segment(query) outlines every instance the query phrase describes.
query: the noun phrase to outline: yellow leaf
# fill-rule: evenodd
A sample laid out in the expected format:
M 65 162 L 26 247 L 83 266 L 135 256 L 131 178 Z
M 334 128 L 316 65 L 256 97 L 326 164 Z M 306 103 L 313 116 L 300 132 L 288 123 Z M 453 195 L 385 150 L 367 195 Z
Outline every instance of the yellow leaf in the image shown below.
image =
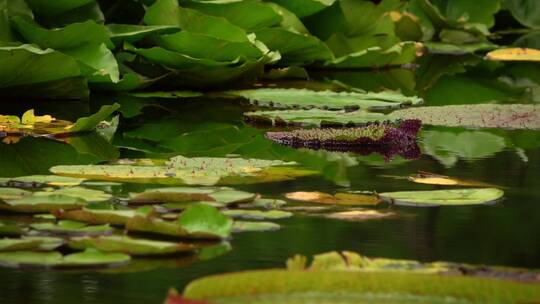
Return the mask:
M 34 109 L 30 109 L 24 113 L 21 119 L 21 123 L 24 124 L 46 123 L 51 123 L 54 119 L 52 116 L 48 115 L 39 116 L 35 116 L 34 111 Z
M 540 50 L 533 49 L 527 48 L 508 48 L 504 49 L 495 50 L 490 52 L 486 55 L 486 59 L 496 61 L 533 61 L 540 62 Z
M 340 205 L 374 205 L 378 204 L 378 199 L 374 196 L 361 194 L 349 193 L 339 193 L 332 195 L 327 193 L 319 192 L 294 192 L 285 194 L 286 198 L 293 200 L 301 201 L 305 201 L 315 203 L 327 204 Z

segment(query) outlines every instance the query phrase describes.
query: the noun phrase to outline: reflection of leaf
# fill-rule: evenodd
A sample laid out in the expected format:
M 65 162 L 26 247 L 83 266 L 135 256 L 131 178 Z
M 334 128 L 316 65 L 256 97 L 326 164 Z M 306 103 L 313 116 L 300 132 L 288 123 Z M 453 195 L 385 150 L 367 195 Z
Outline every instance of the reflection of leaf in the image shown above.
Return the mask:
M 447 206 L 474 205 L 492 203 L 501 199 L 504 194 L 502 190 L 494 188 L 474 188 L 472 189 L 460 189 L 444 190 L 422 191 L 407 191 L 382 193 L 378 194 L 381 199 L 396 205 L 415 206 Z
M 451 167 L 457 162 L 458 158 L 462 158 L 468 160 L 480 159 L 488 157 L 502 151 L 506 145 L 504 139 L 496 135 L 490 133 L 478 131 L 466 131 L 458 133 L 438 131 L 425 131 L 422 135 L 423 152 L 434 157 L 447 167 Z

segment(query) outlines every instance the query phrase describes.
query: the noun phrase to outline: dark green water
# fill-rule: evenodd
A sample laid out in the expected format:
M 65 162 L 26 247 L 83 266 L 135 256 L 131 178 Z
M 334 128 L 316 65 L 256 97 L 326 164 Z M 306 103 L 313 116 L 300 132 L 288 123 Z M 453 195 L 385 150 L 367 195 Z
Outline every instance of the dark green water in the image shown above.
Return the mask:
M 505 200 L 497 204 L 468 207 L 442 207 L 424 208 L 379 206 L 383 209 L 391 208 L 398 216 L 393 218 L 350 222 L 307 216 L 295 216 L 286 220 L 276 221 L 283 226 L 280 231 L 235 234 L 231 242 L 232 250 L 216 258 L 202 261 L 189 256 L 152 260 L 146 270 L 117 272 L 95 271 L 0 270 L 0 303 L 161 303 L 170 287 L 181 289 L 192 280 L 207 275 L 249 269 L 281 267 L 286 259 L 295 254 L 311 255 L 334 250 L 349 250 L 376 257 L 412 259 L 422 261 L 447 261 L 532 268 L 540 268 L 540 133 L 531 131 L 477 130 L 424 127 L 419 143 L 423 153 L 420 158 L 408 161 L 398 158 L 387 163 L 377 155 L 363 156 L 350 154 L 298 151 L 273 145 L 261 138 L 262 131 L 245 126 L 241 121 L 242 106 L 223 101 L 161 101 L 140 115 L 124 120 L 112 144 L 86 136 L 67 144 L 44 139 L 26 138 L 15 144 L 0 144 L 0 176 L 14 176 L 46 173 L 49 167 L 56 164 L 90 163 L 115 158 L 118 152 L 116 147 L 129 147 L 120 149 L 121 157 L 165 156 L 164 146 L 176 145 L 176 154 L 213 156 L 239 150 L 246 156 L 268 158 L 280 156 L 287 159 L 298 158 L 323 172 L 321 176 L 298 179 L 294 181 L 237 187 L 269 197 L 282 198 L 283 193 L 295 191 L 316 191 L 331 192 L 351 190 L 368 190 L 385 191 L 438 189 L 443 187 L 417 184 L 401 179 L 394 179 L 386 176 L 407 176 L 420 170 L 498 185 L 505 190 Z M 48 103 L 37 106 L 41 113 L 49 112 L 66 119 L 73 119 L 90 111 L 86 104 L 74 102 L 63 105 Z M 490 86 L 485 99 L 474 99 L 478 92 L 471 89 L 467 98 L 473 102 L 492 100 L 491 94 L 503 94 Z M 234 136 L 220 142 L 223 135 L 213 129 L 210 123 L 225 125 Z M 179 144 L 174 139 L 181 134 L 200 131 Z M 7 110 L 16 114 L 28 107 L 25 103 Z M 447 96 L 435 95 L 427 103 L 438 104 Z M 439 143 L 436 139 L 445 134 L 454 134 L 451 140 Z M 100 103 L 100 99 L 91 104 L 93 110 Z M 246 145 L 254 140 L 256 145 Z

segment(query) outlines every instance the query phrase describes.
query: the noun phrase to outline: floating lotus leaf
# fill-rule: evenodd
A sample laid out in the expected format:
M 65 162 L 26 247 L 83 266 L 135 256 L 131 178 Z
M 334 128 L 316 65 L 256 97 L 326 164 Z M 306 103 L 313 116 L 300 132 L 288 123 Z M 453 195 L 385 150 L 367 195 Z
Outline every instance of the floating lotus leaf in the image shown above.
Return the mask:
M 378 200 L 375 196 L 362 194 L 348 193 L 337 193 L 333 195 L 327 193 L 319 192 L 292 192 L 287 194 L 286 192 L 285 197 L 292 200 L 300 201 L 304 201 L 316 203 L 336 205 L 348 205 L 352 206 L 361 205 L 374 205 L 378 204 Z
M 31 228 L 40 232 L 51 233 L 51 234 L 60 235 L 78 236 L 85 235 L 94 235 L 111 234 L 113 230 L 108 224 L 95 226 L 94 225 L 90 226 L 86 223 L 73 221 L 69 220 L 63 220 L 56 223 L 37 223 L 29 225 Z
M 30 135 L 34 136 L 53 135 L 58 135 L 90 131 L 96 128 L 99 123 L 104 120 L 120 107 L 120 105 L 115 103 L 116 104 L 103 106 L 98 112 L 88 117 L 79 118 L 74 124 L 68 121 L 58 120 L 48 115 L 44 116 L 35 116 L 33 110 L 30 110 L 23 114 L 23 117 L 18 121 L 12 116 L 0 116 L 0 131 L 8 135 Z
M 277 199 L 259 198 L 252 201 L 252 202 L 240 205 L 240 207 L 245 208 L 256 208 L 273 209 L 277 209 L 287 204 L 285 201 Z
M 496 61 L 527 61 L 540 62 L 540 50 L 527 48 L 504 48 L 502 49 L 495 50 L 486 54 L 486 59 Z
M 21 235 L 27 232 L 27 228 L 15 221 L 0 220 L 0 235 L 7 235 L 12 236 L 17 235 Z
M 64 243 L 62 239 L 58 238 L 48 237 L 25 237 L 20 239 L 7 239 L 9 238 L 0 239 L 0 252 L 15 251 L 30 251 L 34 250 L 39 251 L 51 251 L 62 245 Z
M 528 129 L 540 129 L 540 105 L 533 105 L 509 104 L 505 105 L 499 104 L 477 104 L 473 105 L 456 105 L 440 106 L 422 107 L 398 110 L 391 113 L 389 117 L 393 119 L 417 119 L 421 120 L 423 124 L 431 125 L 450 126 L 460 126 L 484 128 Z
M 32 267 L 48 268 L 65 267 L 107 267 L 120 266 L 127 263 L 131 260 L 130 256 L 120 253 L 105 253 L 91 249 L 89 249 L 83 252 L 71 254 L 63 256 L 61 253 L 55 251 L 51 252 L 16 251 L 12 252 L 6 252 L 0 253 L 0 266 L 13 268 Z
M 83 208 L 80 210 L 70 210 L 72 211 L 57 210 L 53 213 L 57 218 L 61 219 L 65 219 L 82 222 L 90 224 L 98 224 L 125 225 L 129 219 L 133 218 L 136 214 L 136 210 L 103 210 L 97 209 Z
M 288 218 L 292 216 L 293 214 L 289 212 L 278 210 L 260 211 L 262 210 L 251 210 L 233 209 L 223 211 L 224 214 L 233 218 L 250 219 L 260 220 L 267 219 L 279 219 Z
M 78 209 L 87 204 L 85 200 L 81 198 L 64 195 L 54 194 L 49 195 L 38 195 L 28 196 L 20 199 L 12 200 L 6 200 L 5 203 L 0 203 L 0 209 L 2 209 L 16 212 L 29 213 L 39 213 L 48 212 L 61 209 L 65 210 Z
M 15 188 L 0 188 L 0 201 L 7 200 L 14 200 L 24 198 L 24 197 L 32 195 L 32 192 Z
M 503 197 L 504 193 L 502 190 L 495 188 L 470 188 L 468 189 L 436 190 L 428 191 L 407 191 L 382 193 L 378 194 L 380 199 L 387 202 L 398 205 L 413 206 L 450 206 L 471 205 L 475 205 L 493 203 L 499 200 Z
M 535 282 L 539 281 L 538 273 L 519 269 L 501 268 L 439 262 L 431 263 L 421 263 L 417 261 L 371 258 L 352 252 L 332 252 L 316 255 L 309 266 L 306 257 L 296 255 L 287 261 L 287 270 L 279 269 L 243 272 L 211 276 L 195 280 L 185 288 L 183 296 L 186 300 L 207 301 L 214 303 L 393 303 L 449 303 L 453 302 L 476 303 L 512 303 L 540 299 L 540 290 Z
M 215 208 L 207 205 L 202 204 L 188 207 L 179 217 L 177 221 L 172 222 L 162 220 L 152 216 L 146 216 L 138 215 L 128 220 L 126 224 L 126 229 L 130 231 L 135 231 L 148 232 L 173 236 L 191 238 L 214 239 L 226 238 L 230 235 L 232 228 L 232 220 Z
M 194 250 L 195 246 L 190 244 L 138 239 L 125 236 L 100 236 L 98 237 L 82 237 L 70 239 L 68 244 L 71 248 L 80 250 L 82 249 L 93 248 L 105 252 L 119 252 L 134 255 L 159 255 L 190 251 Z
M 10 178 L 0 178 L 0 185 L 10 186 L 14 186 L 18 188 L 35 188 L 47 186 L 77 186 L 81 184 L 84 180 L 84 179 L 51 175 L 34 175 L 32 176 L 26 176 Z
M 439 185 L 456 186 L 462 186 L 483 187 L 493 187 L 493 185 L 486 183 L 475 181 L 465 180 L 454 178 L 448 176 L 440 175 L 426 172 L 422 172 L 415 175 L 410 175 L 407 179 L 413 182 L 423 184 Z
M 281 144 L 299 148 L 321 149 L 333 151 L 352 151 L 367 155 L 376 152 L 381 153 L 387 160 L 398 154 L 406 159 L 417 158 L 420 152 L 416 142 L 416 137 L 421 125 L 420 120 L 406 120 L 395 123 L 391 123 L 371 124 L 363 127 L 355 128 L 327 128 L 305 129 L 277 132 L 266 132 L 267 138 Z
M 101 202 L 106 201 L 112 198 L 112 195 L 100 190 L 89 189 L 80 187 L 66 187 L 55 190 L 51 191 L 46 191 L 34 192 L 34 196 L 38 197 L 54 195 L 70 196 L 71 197 L 84 199 L 88 202 Z
M 346 126 L 350 127 L 355 126 L 363 126 L 369 123 L 387 121 L 391 119 L 385 114 L 359 110 L 350 112 L 346 111 L 335 111 L 316 109 L 310 109 L 308 110 L 288 110 L 266 111 L 248 112 L 244 114 L 247 121 L 256 124 L 266 124 L 280 126 Z
M 258 195 L 225 187 L 217 188 L 199 188 L 177 187 L 170 187 L 168 188 L 151 189 L 141 193 L 132 193 L 130 196 L 130 202 L 139 203 L 166 202 L 172 203 L 185 202 L 202 201 L 215 202 L 224 205 L 249 202 L 253 201 Z
M 219 94 L 219 96 L 228 97 L 241 97 L 249 100 L 257 105 L 266 106 L 274 108 L 299 108 L 308 109 L 313 108 L 338 110 L 343 109 L 380 109 L 397 108 L 409 105 L 417 105 L 423 102 L 422 98 L 414 97 L 408 97 L 396 92 L 390 91 L 377 93 L 351 92 L 315 91 L 304 89 L 290 89 L 262 88 L 262 89 L 227 91 Z
M 244 221 L 234 221 L 233 228 L 233 232 L 237 233 L 238 232 L 250 232 L 271 231 L 278 230 L 282 227 L 279 224 L 271 222 L 261 221 L 256 222 Z
M 316 172 L 295 167 L 295 163 L 290 163 L 274 160 L 268 160 L 233 158 L 188 158 L 177 156 L 169 160 L 165 166 L 123 165 L 96 165 L 74 166 L 56 166 L 51 168 L 51 172 L 59 175 L 92 179 L 116 181 L 170 184 L 203 185 L 251 183 L 289 180 L 301 176 L 312 175 Z
M 389 212 L 383 212 L 376 210 L 369 210 L 354 210 L 337 212 L 333 213 L 325 214 L 325 217 L 333 219 L 352 221 L 360 221 L 374 219 L 378 219 L 390 217 L 396 214 Z

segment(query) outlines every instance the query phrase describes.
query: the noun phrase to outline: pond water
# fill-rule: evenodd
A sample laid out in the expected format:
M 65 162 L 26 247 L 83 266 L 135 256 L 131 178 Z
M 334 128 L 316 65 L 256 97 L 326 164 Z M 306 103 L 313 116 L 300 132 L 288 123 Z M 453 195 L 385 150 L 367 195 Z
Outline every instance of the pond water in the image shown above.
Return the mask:
M 388 191 L 444 189 L 440 186 L 417 184 L 390 176 L 406 176 L 424 171 L 497 185 L 505 191 L 505 199 L 497 204 L 466 207 L 439 207 L 421 208 L 380 205 L 374 208 L 396 212 L 397 217 L 351 222 L 298 214 L 291 218 L 277 221 L 282 227 L 279 231 L 238 233 L 230 241 L 231 250 L 213 258 L 203 260 L 187 255 L 176 258 L 152 259 L 136 268 L 101 271 L 11 270 L 0 268 L 0 303 L 161 303 L 170 287 L 181 289 L 192 280 L 207 275 L 249 269 L 282 267 L 286 259 L 296 254 L 310 255 L 335 250 L 349 250 L 376 257 L 399 258 L 423 261 L 446 261 L 531 268 L 540 268 L 540 134 L 535 131 L 481 130 L 424 126 L 418 140 L 423 154 L 415 160 L 394 159 L 386 162 L 381 156 L 299 150 L 279 146 L 263 138 L 264 130 L 244 125 L 241 113 L 251 107 L 245 104 L 222 100 L 136 98 L 123 96 L 94 96 L 90 103 L 74 102 L 20 103 L 15 107 L 3 111 L 18 114 L 31 106 L 57 117 L 72 119 L 85 114 L 103 104 L 118 100 L 122 105 L 123 119 L 112 144 L 88 134 L 64 143 L 46 139 L 24 138 L 18 142 L 0 145 L 0 176 L 17 176 L 46 173 L 51 165 L 93 163 L 115 158 L 162 157 L 178 154 L 190 156 L 221 156 L 233 154 L 256 158 L 301 159 L 305 165 L 321 170 L 324 174 L 285 182 L 237 186 L 238 189 L 259 193 L 265 197 L 283 198 L 284 193 L 298 191 L 342 192 L 347 190 Z M 427 105 L 524 101 L 518 90 L 487 82 L 489 77 L 465 75 L 444 78 L 428 91 L 417 92 L 408 82 L 416 80 L 405 71 L 399 70 L 372 74 L 359 72 L 327 77 L 372 90 L 383 86 L 425 95 Z M 125 185 L 115 191 L 127 192 L 141 186 Z

